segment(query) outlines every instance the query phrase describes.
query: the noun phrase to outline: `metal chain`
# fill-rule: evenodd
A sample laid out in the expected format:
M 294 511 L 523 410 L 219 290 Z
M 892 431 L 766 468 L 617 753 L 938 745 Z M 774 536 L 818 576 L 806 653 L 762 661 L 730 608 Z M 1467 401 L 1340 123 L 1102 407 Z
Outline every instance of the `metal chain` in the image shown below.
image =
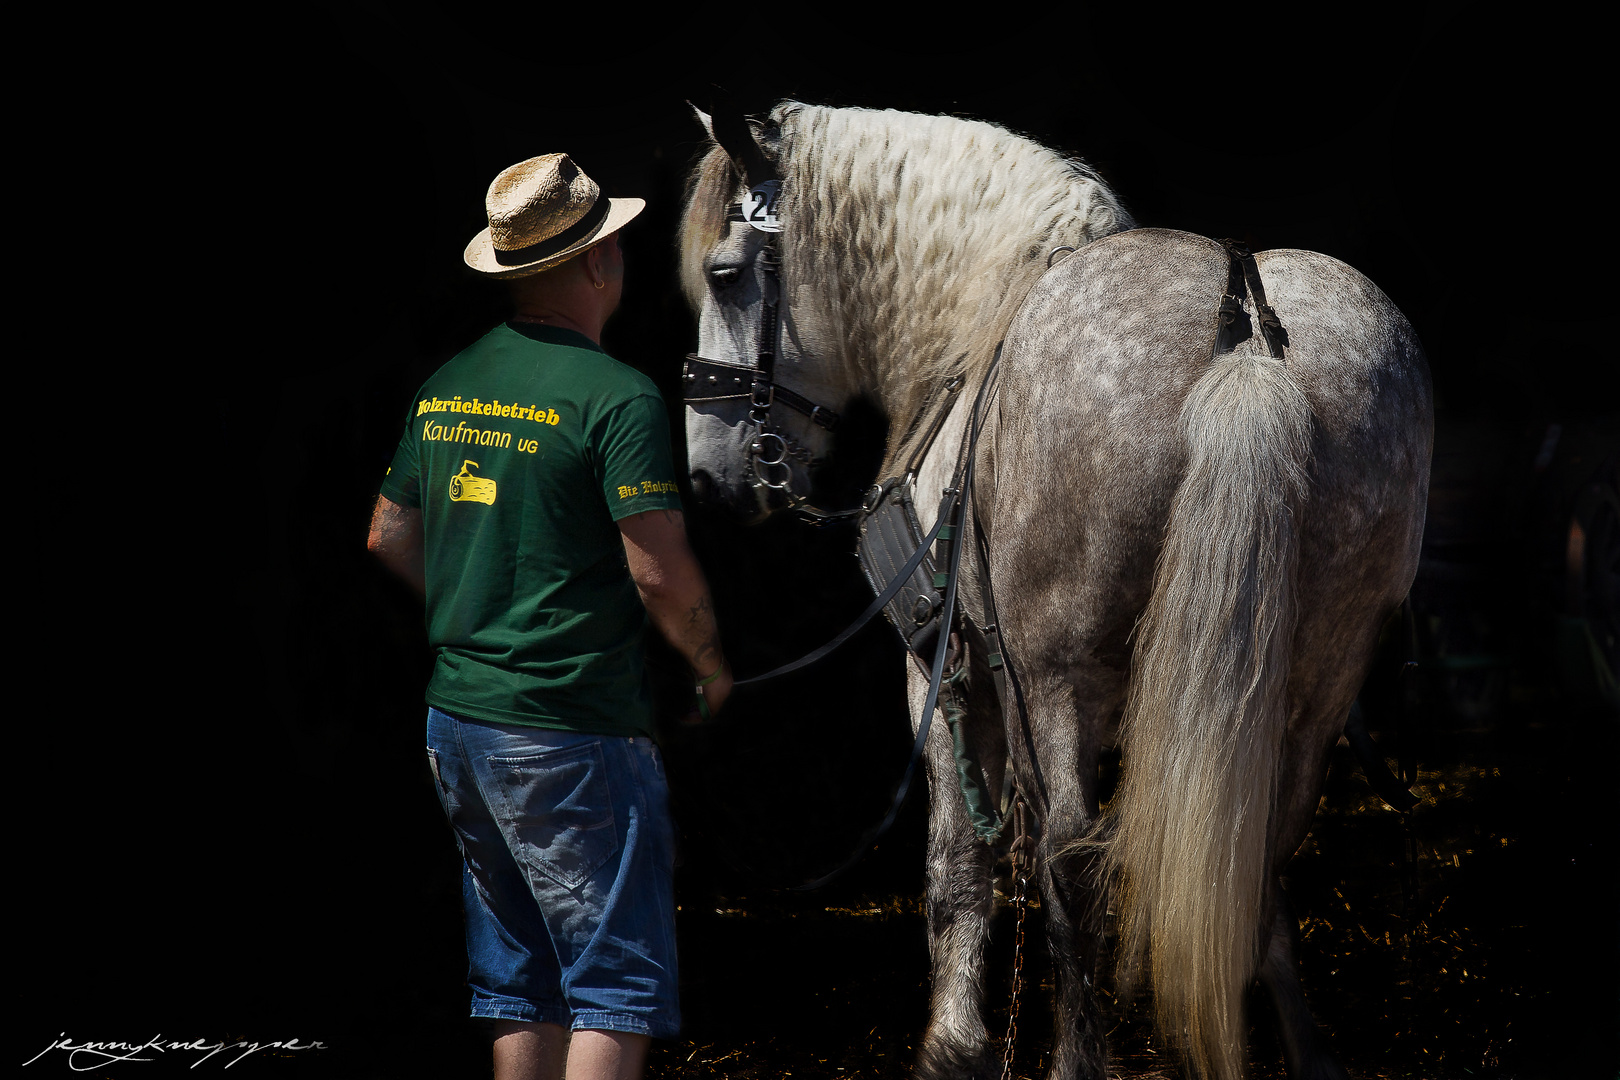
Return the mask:
M 1017 1033 L 1017 1023 L 1020 1004 L 1022 976 L 1022 957 L 1024 941 L 1024 924 L 1027 907 L 1026 888 L 1027 880 L 1015 866 L 1016 885 L 1015 890 L 1016 924 L 1011 999 L 1008 1028 L 1004 1046 L 1003 1066 L 1001 1080 L 1011 1080 Z

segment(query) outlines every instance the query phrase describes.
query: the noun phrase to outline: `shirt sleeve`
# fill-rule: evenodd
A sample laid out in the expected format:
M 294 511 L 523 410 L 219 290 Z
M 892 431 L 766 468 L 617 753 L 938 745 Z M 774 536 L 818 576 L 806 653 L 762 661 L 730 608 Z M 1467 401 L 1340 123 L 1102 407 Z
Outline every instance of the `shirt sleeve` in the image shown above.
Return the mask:
M 655 396 L 639 395 L 614 408 L 601 424 L 596 450 L 603 496 L 614 521 L 651 510 L 681 508 L 672 459 L 668 422 L 662 401 Z
M 407 417 L 405 429 L 380 488 L 380 495 L 399 505 L 410 508 L 421 508 L 418 446 L 417 441 L 411 429 L 411 418 Z

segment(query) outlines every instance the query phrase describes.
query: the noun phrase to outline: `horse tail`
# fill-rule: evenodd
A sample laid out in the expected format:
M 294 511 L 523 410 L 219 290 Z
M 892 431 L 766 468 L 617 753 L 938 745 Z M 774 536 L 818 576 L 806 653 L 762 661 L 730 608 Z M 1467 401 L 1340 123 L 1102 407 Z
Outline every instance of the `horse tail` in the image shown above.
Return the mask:
M 1258 959 L 1271 859 L 1269 833 L 1287 714 L 1286 689 L 1296 619 L 1294 585 L 1298 546 L 1298 514 L 1305 500 L 1312 419 L 1309 404 L 1282 362 L 1264 356 L 1218 356 L 1190 391 L 1181 413 L 1188 469 L 1173 501 L 1150 600 L 1138 626 L 1138 641 L 1121 733 L 1125 775 L 1110 812 L 1114 831 L 1105 862 L 1120 884 L 1121 984 L 1136 982 L 1145 960 L 1161 1035 L 1183 1047 L 1196 1076 L 1234 1080 L 1245 1073 L 1244 996 Z

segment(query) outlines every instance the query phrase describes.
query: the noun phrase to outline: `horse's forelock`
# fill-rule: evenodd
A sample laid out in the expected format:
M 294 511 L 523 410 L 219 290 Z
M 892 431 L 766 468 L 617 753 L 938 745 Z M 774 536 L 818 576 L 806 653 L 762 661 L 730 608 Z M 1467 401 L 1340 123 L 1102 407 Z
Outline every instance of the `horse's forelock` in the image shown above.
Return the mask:
M 725 235 L 727 213 L 735 192 L 737 179 L 726 150 L 713 144 L 691 173 L 679 239 L 679 262 L 682 288 L 695 313 L 700 311 L 707 292 L 703 266 L 704 260 Z

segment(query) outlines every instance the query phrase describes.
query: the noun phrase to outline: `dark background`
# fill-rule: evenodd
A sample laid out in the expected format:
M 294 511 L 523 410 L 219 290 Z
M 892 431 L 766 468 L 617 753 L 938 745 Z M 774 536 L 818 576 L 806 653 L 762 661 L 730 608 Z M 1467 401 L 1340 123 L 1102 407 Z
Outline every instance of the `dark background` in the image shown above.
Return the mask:
M 339 1055 L 268 1064 L 279 1075 L 453 1073 L 485 1052 L 464 1021 L 456 858 L 421 756 L 421 694 L 429 668 L 417 604 L 362 551 L 369 509 L 415 387 L 503 315 L 503 294 L 460 265 L 490 178 L 514 160 L 565 149 L 612 195 L 645 196 L 650 208 L 623 237 L 629 273 L 624 306 L 603 344 L 659 381 L 669 401 L 696 328 L 675 283 L 673 241 L 686 171 L 702 147 L 686 106 L 721 83 L 752 113 L 783 99 L 949 113 L 998 122 L 1095 165 L 1140 223 L 1326 252 L 1366 272 L 1407 312 L 1429 352 L 1437 393 L 1437 521 L 1469 567 L 1462 586 L 1438 586 L 1433 609 L 1505 666 L 1496 689 L 1440 688 L 1434 730 L 1497 731 L 1528 707 L 1561 702 L 1545 644 L 1558 590 L 1558 546 L 1576 495 L 1616 444 L 1613 306 L 1601 250 L 1614 235 L 1599 155 L 1613 144 L 1593 25 L 1539 11 L 1535 26 L 1495 21 L 1482 6 L 1438 5 L 1320 15 L 1211 8 L 1195 20 L 1022 12 L 1015 24 L 957 22 L 948 48 L 924 45 L 924 12 L 867 11 L 851 22 L 720 12 L 711 26 L 643 25 L 611 10 L 508 14 L 347 3 L 305 20 L 238 14 L 228 26 L 138 26 L 156 46 L 111 67 L 95 110 L 66 108 L 34 180 L 72 193 L 48 215 L 73 252 L 36 420 L 33 496 L 17 519 L 37 558 L 16 568 L 16 673 L 52 707 L 24 733 L 23 825 L 13 880 L 23 884 L 21 1061 L 52 1038 L 320 1037 Z M 684 830 L 683 908 L 762 896 L 831 868 L 882 809 L 907 752 L 897 653 L 882 627 L 824 669 L 744 699 L 716 730 L 672 736 L 668 749 Z M 691 529 L 714 581 L 730 652 L 745 674 L 813 647 L 863 605 L 848 535 L 778 521 L 746 534 L 694 512 Z M 1562 1022 L 1612 1046 L 1615 975 L 1613 883 L 1584 867 L 1534 911 L 1558 997 L 1536 1017 L 1548 1041 Z M 1592 815 L 1612 819 L 1609 727 L 1568 736 L 1534 797 L 1583 795 L 1567 815 L 1528 812 L 1554 846 L 1599 834 Z M 891 836 L 817 906 L 921 891 L 921 799 Z M 82 449 L 59 450 L 71 403 L 99 417 Z M 70 509 L 45 495 L 68 469 L 96 477 Z M 1549 469 L 1531 465 L 1552 422 L 1564 433 Z M 721 1010 L 699 994 L 696 1022 L 716 1031 Z M 207 49 L 176 45 L 180 30 L 205 34 Z M 134 236 L 104 228 L 110 206 Z

